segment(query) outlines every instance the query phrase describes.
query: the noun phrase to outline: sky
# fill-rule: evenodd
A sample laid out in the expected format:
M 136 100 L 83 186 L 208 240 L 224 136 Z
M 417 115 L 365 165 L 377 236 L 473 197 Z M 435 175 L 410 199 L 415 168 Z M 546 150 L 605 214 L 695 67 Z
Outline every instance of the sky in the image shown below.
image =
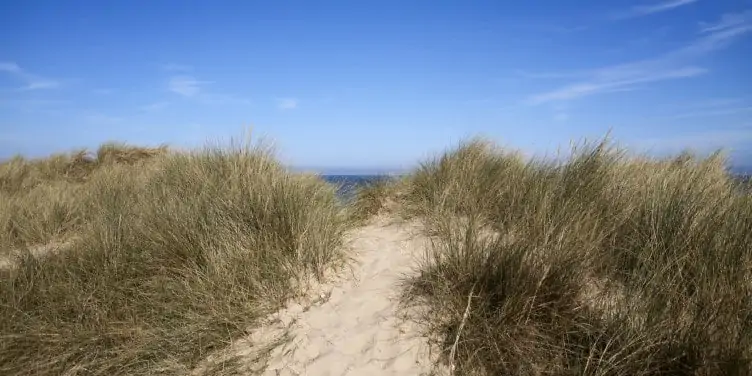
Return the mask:
M 555 153 L 558 147 L 567 148 L 571 140 L 598 139 L 610 132 L 611 139 L 637 152 L 664 155 L 690 148 L 702 154 L 724 147 L 735 166 L 752 166 L 752 0 L 537 1 L 513 2 L 491 1 L 109 1 L 0 1 L 0 158 L 16 154 L 40 156 L 113 140 L 136 144 L 192 147 L 249 133 L 273 141 L 280 158 L 289 165 L 324 170 L 403 169 L 473 136 L 487 136 L 502 145 L 538 155 Z

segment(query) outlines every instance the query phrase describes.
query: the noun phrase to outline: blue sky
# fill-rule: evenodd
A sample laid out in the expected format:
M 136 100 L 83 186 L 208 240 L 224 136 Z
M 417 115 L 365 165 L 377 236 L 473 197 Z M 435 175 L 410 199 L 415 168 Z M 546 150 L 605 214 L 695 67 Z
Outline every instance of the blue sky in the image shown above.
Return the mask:
M 704 152 L 720 147 L 728 149 L 735 164 L 752 164 L 752 0 L 536 1 L 268 1 L 27 1 L 0 2 L 0 157 L 18 153 L 38 155 L 117 140 L 140 144 L 202 145 L 208 139 L 227 139 L 249 128 L 276 141 L 281 158 L 292 165 L 322 168 L 347 167 L 364 169 L 406 167 L 471 135 L 484 135 L 530 153 L 553 152 L 573 139 L 602 137 L 610 128 L 613 139 L 642 152 L 669 153 L 688 147 Z

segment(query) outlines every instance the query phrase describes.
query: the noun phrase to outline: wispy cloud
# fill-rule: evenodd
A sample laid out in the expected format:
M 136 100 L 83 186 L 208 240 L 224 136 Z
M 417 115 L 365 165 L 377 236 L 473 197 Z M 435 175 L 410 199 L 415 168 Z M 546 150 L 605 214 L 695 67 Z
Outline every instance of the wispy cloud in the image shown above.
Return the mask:
M 732 13 L 724 14 L 718 22 L 714 23 L 700 22 L 700 32 L 705 33 L 715 32 L 750 24 L 752 20 L 752 9 L 747 11 L 738 13 Z
M 277 101 L 277 108 L 281 110 L 289 110 L 296 109 L 298 106 L 298 100 L 294 98 L 278 98 Z
M 242 97 L 230 94 L 213 92 L 204 89 L 206 85 L 214 84 L 214 81 L 200 80 L 191 75 L 176 75 L 169 78 L 167 85 L 168 90 L 183 97 L 189 98 L 197 103 L 209 105 L 250 105 L 252 101 L 248 98 Z M 142 110 L 151 111 L 157 110 L 167 106 L 163 103 L 158 103 L 146 108 L 142 108 Z M 172 70 L 187 70 L 186 66 L 176 65 L 167 65 Z
M 191 97 L 196 95 L 200 93 L 202 85 L 210 84 L 213 82 L 209 81 L 202 81 L 198 80 L 191 76 L 174 76 L 169 80 L 168 87 L 169 90 L 177 94 L 187 97 Z
M 663 12 L 667 11 L 684 6 L 697 2 L 699 0 L 672 0 L 653 4 L 636 6 L 632 8 L 633 12 L 638 15 L 645 15 Z
M 633 89 L 634 85 L 653 83 L 661 81 L 691 78 L 707 73 L 706 69 L 691 63 L 701 57 L 726 47 L 752 31 L 752 20 L 746 19 L 740 23 L 737 17 L 734 22 L 720 22 L 713 25 L 712 30 L 703 32 L 700 37 L 682 47 L 651 59 L 642 60 L 586 71 L 570 72 L 582 76 L 582 80 L 550 91 L 533 95 L 528 98 L 528 103 L 533 104 L 570 100 L 592 95 Z
M 548 102 L 569 100 L 592 95 L 630 90 L 634 89 L 634 85 L 674 79 L 693 77 L 706 73 L 706 69 L 690 66 L 673 69 L 653 71 L 647 69 L 643 70 L 637 70 L 630 72 L 620 72 L 616 67 L 601 69 L 594 75 L 592 80 L 573 84 L 557 89 L 530 97 L 528 102 L 532 104 L 540 104 Z
M 721 21 L 708 27 L 703 27 L 700 31 L 703 36 L 681 49 L 675 51 L 668 56 L 676 58 L 700 55 L 712 52 L 726 47 L 734 41 L 748 33 L 752 32 L 752 11 L 741 13 L 724 15 L 724 17 L 735 17 L 739 16 L 741 18 L 735 18 L 736 22 L 725 22 Z
M 614 20 L 620 20 L 651 15 L 673 10 L 685 6 L 695 3 L 700 0 L 668 0 L 665 1 L 648 4 L 637 5 L 627 10 L 616 12 L 610 17 Z
M 50 89 L 59 87 L 61 85 L 59 81 L 46 78 L 31 73 L 21 68 L 18 64 L 11 62 L 0 62 L 0 71 L 15 77 L 24 83 L 23 87 L 16 88 L 19 90 L 27 90 Z

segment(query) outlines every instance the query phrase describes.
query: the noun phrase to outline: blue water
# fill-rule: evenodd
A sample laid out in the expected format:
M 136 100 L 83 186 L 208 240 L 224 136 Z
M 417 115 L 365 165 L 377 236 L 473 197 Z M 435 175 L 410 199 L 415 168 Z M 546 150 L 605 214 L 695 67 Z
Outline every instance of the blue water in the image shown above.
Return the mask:
M 347 200 L 353 197 L 358 187 L 380 180 L 389 178 L 388 176 L 382 175 L 322 175 L 322 179 L 339 186 L 337 194 L 341 197 Z

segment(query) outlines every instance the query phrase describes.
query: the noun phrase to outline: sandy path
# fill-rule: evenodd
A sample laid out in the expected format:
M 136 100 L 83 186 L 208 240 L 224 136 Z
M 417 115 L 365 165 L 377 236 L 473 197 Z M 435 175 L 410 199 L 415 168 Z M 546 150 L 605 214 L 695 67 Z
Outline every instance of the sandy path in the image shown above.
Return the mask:
M 416 235 L 415 226 L 402 223 L 390 223 L 384 217 L 353 232 L 349 238 L 358 263 L 353 266 L 351 272 L 328 286 L 321 286 L 322 301 L 306 309 L 298 304 L 292 304 L 278 313 L 278 320 L 289 327 L 292 340 L 285 345 L 273 350 L 264 375 L 426 375 L 430 373 L 432 364 L 426 340 L 419 335 L 416 326 L 403 318 L 404 314 L 398 309 L 397 296 L 400 291 L 396 284 L 401 276 L 411 271 L 413 263 L 425 245 L 424 238 Z

